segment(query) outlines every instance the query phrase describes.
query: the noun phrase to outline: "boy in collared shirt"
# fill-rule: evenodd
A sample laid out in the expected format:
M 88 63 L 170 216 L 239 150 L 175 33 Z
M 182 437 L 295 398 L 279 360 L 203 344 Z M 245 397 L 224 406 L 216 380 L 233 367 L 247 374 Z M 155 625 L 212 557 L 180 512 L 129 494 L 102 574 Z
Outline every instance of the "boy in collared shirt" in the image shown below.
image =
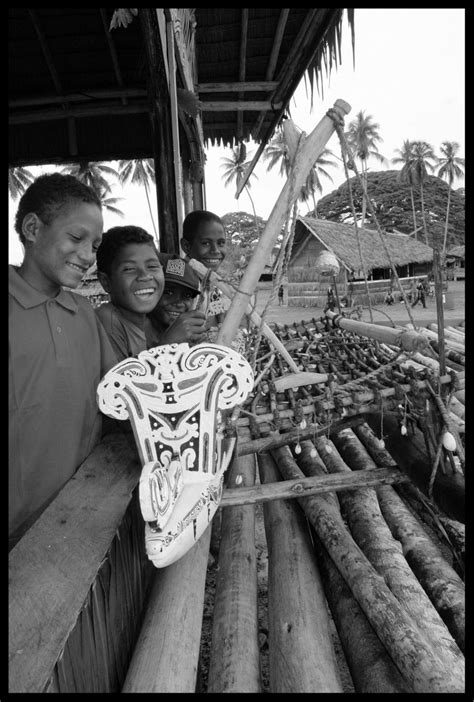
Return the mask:
M 146 331 L 147 314 L 153 310 L 162 294 L 164 286 L 163 270 L 152 236 L 141 227 L 127 225 L 112 228 L 104 233 L 102 241 L 97 253 L 97 272 L 98 278 L 104 289 L 110 296 L 110 303 L 106 303 L 97 308 L 96 312 L 110 338 L 111 342 L 119 360 L 138 355 L 142 351 L 149 347 Z
M 64 288 L 75 288 L 95 260 L 95 254 L 101 240 L 103 225 L 101 203 L 94 191 L 70 175 L 50 174 L 38 177 L 23 194 L 16 214 L 15 227 L 25 248 L 24 260 L 19 267 L 9 266 L 9 521 L 10 547 L 14 545 L 36 520 L 102 438 L 102 418 L 96 402 L 96 389 L 101 378 L 117 361 L 108 339 L 89 302 Z

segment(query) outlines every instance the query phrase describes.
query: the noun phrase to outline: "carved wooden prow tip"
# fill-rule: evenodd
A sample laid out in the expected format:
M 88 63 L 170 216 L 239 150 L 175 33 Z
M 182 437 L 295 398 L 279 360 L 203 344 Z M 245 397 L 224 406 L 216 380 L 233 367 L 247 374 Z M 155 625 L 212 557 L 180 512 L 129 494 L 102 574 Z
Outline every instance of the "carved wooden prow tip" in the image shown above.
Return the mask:
M 145 523 L 145 542 L 148 556 L 157 567 L 167 566 L 182 557 L 203 533 L 217 510 L 222 493 L 223 475 L 230 461 L 236 438 L 225 436 L 225 412 L 245 401 L 253 387 L 253 372 L 247 361 L 233 349 L 215 344 L 200 344 L 190 348 L 187 343 L 160 346 L 140 353 L 137 358 L 126 359 L 115 366 L 105 375 L 98 387 L 97 396 L 100 410 L 113 418 L 131 422 L 142 465 L 139 487 L 140 505 Z

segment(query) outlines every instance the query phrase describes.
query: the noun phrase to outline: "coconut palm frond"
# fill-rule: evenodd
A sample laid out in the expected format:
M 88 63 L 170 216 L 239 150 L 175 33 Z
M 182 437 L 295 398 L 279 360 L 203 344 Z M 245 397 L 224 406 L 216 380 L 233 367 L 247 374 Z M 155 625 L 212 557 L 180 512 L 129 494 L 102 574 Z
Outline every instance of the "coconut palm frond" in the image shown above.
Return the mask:
M 8 174 L 8 180 L 9 194 L 12 199 L 15 200 L 22 196 L 28 187 L 35 179 L 34 175 L 27 169 L 23 167 L 16 167 L 14 168 L 10 168 Z

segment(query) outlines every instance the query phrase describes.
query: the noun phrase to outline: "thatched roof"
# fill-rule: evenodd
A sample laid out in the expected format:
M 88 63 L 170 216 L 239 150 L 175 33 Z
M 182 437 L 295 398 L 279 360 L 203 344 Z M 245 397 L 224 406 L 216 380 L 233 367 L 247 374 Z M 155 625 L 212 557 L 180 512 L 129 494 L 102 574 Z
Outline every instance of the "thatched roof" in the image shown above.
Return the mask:
M 328 250 L 332 251 L 344 266 L 349 270 L 362 270 L 354 226 L 310 217 L 299 217 L 296 224 L 295 243 L 293 247 L 292 258 L 302 251 L 312 237 L 316 237 Z M 433 249 L 421 242 L 402 234 L 384 233 L 384 240 L 392 262 L 395 266 L 402 266 L 411 263 L 425 263 L 433 260 Z M 366 270 L 370 271 L 376 268 L 388 268 L 390 264 L 379 236 L 377 230 L 360 229 L 359 234 L 361 250 Z
M 447 251 L 447 255 L 452 257 L 465 258 L 465 245 L 457 245 L 459 246 L 454 246 L 452 247 Z
M 146 158 L 153 157 L 150 105 L 154 100 L 148 74 L 158 75 L 150 60 L 149 27 L 155 37 L 153 52 L 160 55 L 160 30 L 157 17 L 173 19 L 177 42 L 176 57 L 180 124 L 189 139 L 231 145 L 236 140 L 252 138 L 259 143 L 268 141 L 286 109 L 303 75 L 308 75 L 311 91 L 340 59 L 341 30 L 344 8 L 310 8 L 235 8 L 157 9 L 141 8 L 128 26 L 109 29 L 114 9 L 81 6 L 73 8 L 8 8 L 9 166 L 67 162 Z M 184 96 L 192 97 L 193 90 L 201 103 L 197 115 L 184 109 Z M 353 28 L 353 10 L 347 9 L 348 18 Z

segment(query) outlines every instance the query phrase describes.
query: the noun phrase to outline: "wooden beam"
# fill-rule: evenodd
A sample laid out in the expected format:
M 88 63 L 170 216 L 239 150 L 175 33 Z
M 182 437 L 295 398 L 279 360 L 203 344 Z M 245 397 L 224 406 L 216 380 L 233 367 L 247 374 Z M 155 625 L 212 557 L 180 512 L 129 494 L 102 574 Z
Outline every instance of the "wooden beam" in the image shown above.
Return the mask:
M 145 98 L 147 95 L 147 91 L 143 89 L 133 88 L 123 88 L 119 90 L 110 89 L 98 90 L 89 90 L 83 93 L 71 93 L 60 95 L 46 95 L 29 98 L 23 98 L 9 101 L 8 105 L 10 109 L 22 107 L 48 105 L 52 105 L 65 102 L 69 103 L 74 102 L 86 102 L 97 99 L 120 98 L 140 97 Z
M 112 543 L 132 497 L 132 493 L 139 480 L 141 467 L 135 445 L 130 435 L 115 433 L 107 436 L 94 450 L 35 523 L 10 552 L 9 557 L 9 693 L 42 693 L 50 679 L 97 573 Z
M 245 80 L 246 70 L 246 51 L 247 45 L 248 23 L 248 9 L 242 9 L 241 24 L 241 37 L 240 48 L 239 71 L 239 81 L 243 82 Z M 241 141 L 243 134 L 243 112 L 239 111 L 237 115 L 237 126 L 236 130 L 237 136 L 237 142 Z M 244 95 L 243 91 L 238 93 L 239 101 L 243 101 Z
M 139 17 L 141 22 L 148 68 L 148 80 L 150 100 L 149 108 L 151 121 L 157 193 L 160 246 L 161 251 L 167 253 L 179 253 L 179 243 L 176 186 L 173 159 L 171 117 L 171 105 L 162 47 L 159 41 L 160 36 L 156 12 L 155 8 L 139 8 Z
M 150 108 L 146 103 L 122 105 L 116 104 L 101 103 L 92 105 L 72 107 L 62 110 L 58 109 L 44 110 L 40 110 L 33 112 L 21 112 L 9 115 L 9 125 L 27 124 L 55 120 L 59 120 L 74 117 L 78 118 L 114 114 L 136 114 L 148 112 Z
M 275 114 L 263 137 L 260 137 L 262 119 L 257 131 L 255 127 L 251 132 L 252 138 L 261 142 L 236 192 L 235 198 L 239 197 L 266 145 L 272 136 L 276 126 L 280 120 L 290 100 L 281 105 L 277 102 L 282 94 L 293 94 L 301 77 L 300 66 L 295 63 L 295 59 L 303 55 L 302 46 L 306 45 L 306 52 L 310 51 L 308 47 L 314 46 L 314 23 L 323 24 L 325 28 L 322 33 L 320 41 L 324 40 L 324 35 L 329 23 L 328 19 L 321 20 L 316 14 L 322 11 L 317 9 L 308 11 L 307 19 L 303 22 L 301 30 L 297 37 L 281 71 L 278 78 L 279 85 L 274 92 L 273 97 Z M 312 52 L 313 56 L 321 42 L 317 42 Z M 309 59 L 305 61 L 304 68 L 309 64 Z M 336 10 L 326 10 L 331 14 Z M 292 90 L 289 83 L 294 83 Z
M 113 40 L 109 30 L 109 24 L 107 20 L 104 8 L 99 8 L 100 13 L 104 30 L 106 37 L 107 43 L 111 57 L 114 70 L 117 82 L 120 88 L 123 88 L 123 81 L 120 68 L 117 54 Z M 122 95 L 121 100 L 123 105 L 127 105 L 127 99 Z
M 58 94 L 63 92 L 61 82 L 57 70 L 38 17 L 34 10 L 28 10 L 29 15 L 32 22 L 40 44 L 42 52 L 55 87 Z M 71 116 L 69 116 L 67 128 L 68 132 L 68 143 L 70 155 L 73 156 L 77 155 L 77 140 L 75 123 Z M 62 103 L 63 110 L 67 110 L 69 104 L 63 100 Z
M 304 497 L 309 495 L 322 494 L 334 491 L 351 490 L 359 488 L 375 487 L 382 484 L 390 484 L 407 482 L 411 479 L 397 468 L 380 468 L 344 474 L 337 473 L 324 476 L 314 476 L 280 482 L 241 488 L 224 489 L 220 507 L 226 507 L 238 505 L 247 505 L 275 500 Z
M 179 131 L 178 104 L 176 78 L 176 62 L 175 51 L 174 28 L 173 23 L 171 19 L 166 19 L 166 33 L 168 57 L 169 90 L 170 94 L 171 110 L 171 127 L 173 143 L 173 161 L 175 174 L 176 194 L 176 205 L 178 233 L 181 234 L 183 221 L 182 210 L 182 180 L 181 163 Z
M 240 111 L 247 110 L 254 111 L 279 109 L 282 105 L 282 103 L 274 104 L 269 101 L 204 101 L 200 100 L 200 109 L 204 112 Z
M 28 9 L 28 12 L 38 38 L 43 55 L 58 95 L 62 93 L 62 88 L 58 73 L 55 66 L 54 61 L 41 26 L 39 19 L 35 10 Z
M 277 61 L 281 45 L 286 24 L 289 12 L 289 9 L 282 9 L 280 14 L 269 61 L 266 73 L 266 79 L 269 80 L 273 79 Z M 251 131 L 252 135 L 259 133 L 265 114 L 261 113 L 256 122 L 254 127 Z M 275 90 L 278 85 L 278 81 L 275 81 Z
M 197 84 L 196 89 L 197 93 L 239 92 L 243 91 L 258 92 L 272 92 L 278 85 L 278 81 L 265 80 L 267 81 L 247 81 L 215 83 L 207 83 Z

